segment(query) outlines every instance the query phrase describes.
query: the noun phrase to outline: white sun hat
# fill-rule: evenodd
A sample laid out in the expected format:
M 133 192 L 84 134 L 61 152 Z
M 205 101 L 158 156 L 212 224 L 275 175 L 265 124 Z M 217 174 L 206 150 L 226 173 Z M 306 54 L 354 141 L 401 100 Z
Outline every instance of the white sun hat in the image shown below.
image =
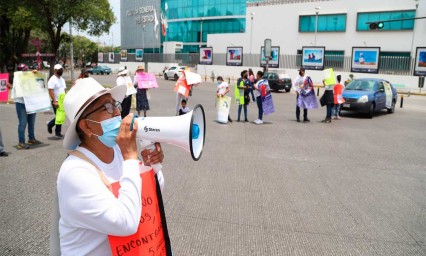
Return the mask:
M 100 84 L 93 78 L 89 77 L 90 78 L 79 79 L 66 95 L 64 99 L 64 108 L 67 117 L 71 124 L 65 134 L 63 144 L 64 148 L 74 150 L 81 142 L 77 134 L 76 129 L 76 125 L 81 115 L 88 106 L 94 101 L 100 97 L 106 94 L 111 94 L 112 98 L 117 101 L 122 102 L 125 96 L 127 89 L 126 85 L 117 86 L 111 89 L 107 89 Z

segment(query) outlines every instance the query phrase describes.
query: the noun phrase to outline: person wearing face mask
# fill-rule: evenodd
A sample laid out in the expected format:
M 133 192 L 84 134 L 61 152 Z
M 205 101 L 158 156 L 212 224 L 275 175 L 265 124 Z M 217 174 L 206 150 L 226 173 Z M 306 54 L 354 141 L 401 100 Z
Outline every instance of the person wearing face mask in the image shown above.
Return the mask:
M 65 96 L 64 107 L 71 125 L 65 134 L 63 147 L 71 151 L 61 166 L 57 180 L 57 200 L 53 207 L 59 211 L 53 215 L 50 243 L 51 251 L 60 251 L 60 255 L 122 255 L 124 250 L 130 250 L 129 255 L 147 255 L 153 253 L 157 255 L 171 255 L 170 245 L 161 197 L 164 181 L 161 170 L 153 170 L 149 165 L 162 163 L 164 157 L 161 145 L 157 142 L 153 151 L 143 150 L 139 156 L 136 145 L 138 125 L 134 120 L 135 116 L 132 112 L 123 119 L 120 114 L 121 104 L 127 90 L 126 85 L 120 85 L 110 89 L 106 89 L 92 78 L 80 80 Z M 146 244 L 141 242 L 140 238 L 155 233 Z M 127 249 L 122 247 L 128 243 L 138 244 Z M 141 155 L 143 162 L 138 161 Z M 54 240 L 59 236 L 59 241 Z
M 63 68 L 60 64 L 56 64 L 54 67 L 54 75 L 49 79 L 48 84 L 48 89 L 51 100 L 52 106 L 55 114 L 59 106 L 58 103 L 59 95 L 63 93 L 65 93 L 66 85 L 65 81 L 62 77 L 63 72 Z M 58 140 L 63 138 L 63 136 L 61 132 L 62 125 L 58 124 L 55 128 L 55 136 Z M 55 119 L 57 118 L 53 118 L 52 120 L 47 123 L 47 127 L 48 133 L 52 134 L 54 125 L 55 127 Z
M 217 89 L 216 96 L 218 97 L 222 97 L 224 96 L 230 91 L 228 83 L 223 80 L 222 76 L 218 76 L 217 79 Z M 229 122 L 233 122 L 229 114 L 228 115 L 228 120 Z
M 297 122 L 300 122 L 300 108 L 297 104 L 301 90 L 303 87 L 305 79 L 306 79 L 305 74 L 305 68 L 301 67 L 300 68 L 298 71 L 299 71 L 299 75 L 294 81 L 293 86 L 292 84 L 293 89 L 296 93 L 297 96 L 296 101 L 296 114 Z M 303 112 L 304 122 L 310 122 L 310 121 L 307 116 L 308 115 L 308 111 L 307 109 L 303 109 Z

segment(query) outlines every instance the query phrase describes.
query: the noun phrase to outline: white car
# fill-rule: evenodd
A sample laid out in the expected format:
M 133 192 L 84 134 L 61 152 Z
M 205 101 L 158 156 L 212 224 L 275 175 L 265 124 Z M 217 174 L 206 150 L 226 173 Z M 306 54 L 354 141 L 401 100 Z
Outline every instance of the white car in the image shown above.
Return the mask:
M 170 78 L 172 78 L 176 80 L 179 78 L 182 73 L 186 68 L 186 66 L 170 66 L 164 73 L 164 79 L 167 80 Z

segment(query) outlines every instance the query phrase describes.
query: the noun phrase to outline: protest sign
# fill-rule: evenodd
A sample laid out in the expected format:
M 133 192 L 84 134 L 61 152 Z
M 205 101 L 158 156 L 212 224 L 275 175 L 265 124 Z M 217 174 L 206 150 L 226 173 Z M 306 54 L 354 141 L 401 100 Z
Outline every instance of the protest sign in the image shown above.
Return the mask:
M 154 74 L 143 72 L 136 74 L 138 81 L 138 88 L 143 89 L 157 88 L 159 87 L 155 76 Z
M 227 96 L 222 96 L 224 97 L 217 97 L 216 100 L 216 107 L 217 117 L 217 121 L 221 123 L 228 123 L 228 117 L 230 109 L 231 103 L 231 97 Z
M 9 89 L 7 85 L 8 83 L 9 78 L 9 74 L 7 73 L 1 73 L 0 76 L 0 102 L 6 102 L 8 101 Z

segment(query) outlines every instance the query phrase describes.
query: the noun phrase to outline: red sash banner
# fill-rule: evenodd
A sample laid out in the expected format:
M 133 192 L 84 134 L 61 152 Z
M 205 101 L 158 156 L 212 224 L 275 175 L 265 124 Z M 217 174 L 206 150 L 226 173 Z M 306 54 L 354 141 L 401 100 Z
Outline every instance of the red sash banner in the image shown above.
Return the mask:
M 153 170 L 152 170 L 141 173 L 142 183 L 142 212 L 139 226 L 137 232 L 133 235 L 122 237 L 109 235 L 108 237 L 112 253 L 113 256 L 171 256 L 170 240 L 168 234 L 160 188 L 156 177 Z M 118 197 L 120 186 L 119 182 L 111 184 L 113 194 Z

